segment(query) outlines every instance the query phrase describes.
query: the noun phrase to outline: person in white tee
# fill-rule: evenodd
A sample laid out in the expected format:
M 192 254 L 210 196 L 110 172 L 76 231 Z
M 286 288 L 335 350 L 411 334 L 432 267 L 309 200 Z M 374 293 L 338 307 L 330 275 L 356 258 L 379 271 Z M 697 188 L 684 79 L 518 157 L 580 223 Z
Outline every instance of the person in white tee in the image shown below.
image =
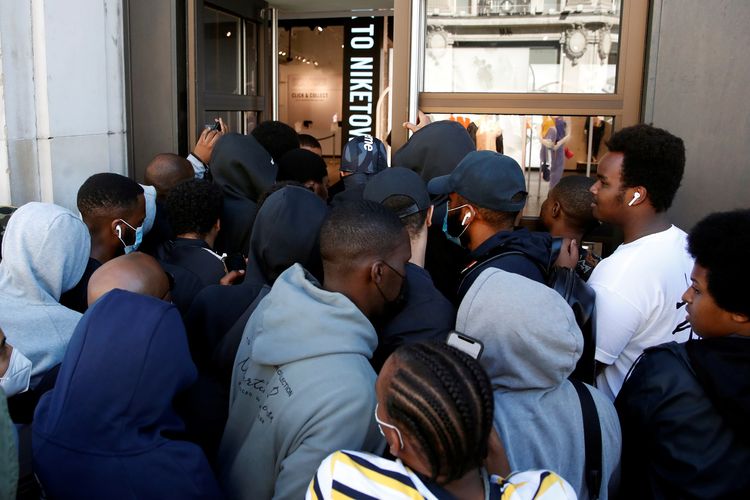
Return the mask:
M 685 153 L 683 141 L 664 130 L 647 125 L 638 125 L 624 129 L 613 135 L 608 143 L 609 151 L 599 163 L 596 183 L 592 186 L 594 215 L 597 219 L 621 227 L 625 240 L 612 255 L 602 260 L 594 270 L 588 282 L 596 292 L 595 319 L 596 335 L 597 387 L 612 399 L 616 397 L 631 367 L 646 348 L 666 342 L 687 340 L 689 333 L 677 327 L 685 317 L 681 296 L 689 281 L 693 261 L 687 251 L 686 233 L 669 222 L 666 213 L 679 186 L 684 171 Z

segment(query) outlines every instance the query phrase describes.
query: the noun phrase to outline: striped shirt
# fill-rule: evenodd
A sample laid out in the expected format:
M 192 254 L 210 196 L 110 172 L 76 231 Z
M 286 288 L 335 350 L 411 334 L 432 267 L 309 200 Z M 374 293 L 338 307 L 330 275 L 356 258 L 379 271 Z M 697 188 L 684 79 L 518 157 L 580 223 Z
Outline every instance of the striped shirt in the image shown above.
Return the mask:
M 349 451 L 338 451 L 328 456 L 321 464 L 306 493 L 306 500 L 360 499 L 364 500 L 377 499 L 446 500 L 454 497 L 435 484 L 425 480 L 407 467 L 399 460 L 390 460 L 366 453 Z M 490 485 L 489 500 L 511 500 L 534 499 L 542 500 L 575 499 L 576 493 L 569 484 L 555 473 L 548 471 L 526 471 L 512 474 L 505 479 L 493 474 L 489 481 Z

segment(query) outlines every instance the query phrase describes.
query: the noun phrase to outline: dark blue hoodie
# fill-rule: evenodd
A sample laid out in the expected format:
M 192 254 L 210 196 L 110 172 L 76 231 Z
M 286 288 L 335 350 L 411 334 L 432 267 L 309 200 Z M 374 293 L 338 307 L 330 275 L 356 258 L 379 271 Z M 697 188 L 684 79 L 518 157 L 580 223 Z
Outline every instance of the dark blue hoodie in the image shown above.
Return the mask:
M 458 301 L 460 302 L 476 278 L 486 269 L 495 268 L 521 275 L 532 280 L 544 284 L 546 280 L 545 270 L 549 269 L 552 263 L 552 237 L 547 233 L 531 232 L 524 228 L 513 231 L 501 231 L 489 238 L 470 253 L 470 263 L 461 274 L 461 281 L 458 292 Z
M 113 290 L 97 301 L 85 314 L 75 330 L 62 363 L 55 388 L 42 398 L 36 410 L 33 431 L 34 469 L 49 497 L 58 499 L 105 498 L 112 499 L 221 498 L 220 489 L 200 448 L 194 444 L 169 438 L 182 431 L 184 424 L 172 408 L 172 398 L 196 379 L 196 369 L 191 360 L 184 330 L 177 308 L 166 302 L 120 290 Z

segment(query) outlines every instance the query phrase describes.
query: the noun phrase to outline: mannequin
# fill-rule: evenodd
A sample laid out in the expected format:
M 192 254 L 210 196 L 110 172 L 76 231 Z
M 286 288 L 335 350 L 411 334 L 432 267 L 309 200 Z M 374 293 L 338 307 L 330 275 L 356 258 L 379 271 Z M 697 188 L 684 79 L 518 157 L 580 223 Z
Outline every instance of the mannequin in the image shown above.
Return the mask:
M 562 177 L 565 162 L 564 149 L 565 144 L 570 140 L 572 128 L 570 117 L 564 117 L 556 116 L 553 118 L 548 116 L 543 120 L 541 141 L 543 146 L 542 151 L 546 158 L 546 150 L 549 150 L 550 156 L 549 180 L 550 184 L 550 189 L 554 187 Z M 546 180 L 547 176 L 543 174 Z

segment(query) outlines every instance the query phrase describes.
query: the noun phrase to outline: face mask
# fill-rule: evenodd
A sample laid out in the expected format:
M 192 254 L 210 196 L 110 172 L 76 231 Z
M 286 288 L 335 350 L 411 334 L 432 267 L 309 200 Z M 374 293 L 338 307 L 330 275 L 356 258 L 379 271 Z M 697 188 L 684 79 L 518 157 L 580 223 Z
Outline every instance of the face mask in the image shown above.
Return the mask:
M 382 319 L 386 321 L 396 316 L 406 305 L 408 287 L 406 277 L 397 271 L 385 261 L 383 263 L 401 278 L 401 284 L 398 295 L 392 300 L 387 299 L 382 290 L 376 282 L 376 286 L 385 303 Z
M 449 208 L 449 201 L 446 206 L 447 208 L 442 230 L 448 240 L 453 243 L 461 247 L 464 246 L 460 239 L 468 228 L 468 225 L 464 226 L 461 224 L 457 217 L 450 217 L 449 213 L 455 211 L 470 205 L 466 204 L 453 208 Z
M 135 231 L 135 242 L 131 245 L 126 245 L 119 232 L 118 233 L 118 237 L 124 246 L 124 250 L 125 254 L 131 253 L 137 250 L 140 245 L 142 241 L 143 233 L 143 227 L 142 225 L 136 228 L 130 225 L 126 220 L 120 219 L 120 221 Z
M 4 376 L 0 378 L 0 386 L 8 397 L 24 392 L 29 388 L 32 365 L 31 361 L 27 358 L 17 349 L 13 348 L 10 359 L 8 368 Z

